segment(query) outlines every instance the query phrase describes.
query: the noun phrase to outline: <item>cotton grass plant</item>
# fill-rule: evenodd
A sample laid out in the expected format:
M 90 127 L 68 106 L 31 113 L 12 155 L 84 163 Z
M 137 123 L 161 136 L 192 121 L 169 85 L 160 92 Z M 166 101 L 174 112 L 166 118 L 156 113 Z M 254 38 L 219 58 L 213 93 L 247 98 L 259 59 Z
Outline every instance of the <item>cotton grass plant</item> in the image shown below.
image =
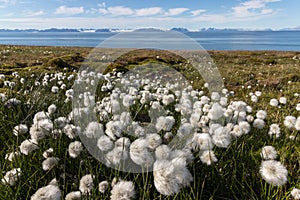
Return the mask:
M 299 139 L 299 100 L 291 84 L 286 84 L 282 92 L 259 85 L 245 85 L 244 89 L 233 92 L 226 90 L 222 93 L 210 93 L 204 85 L 199 85 L 197 90 L 189 86 L 179 92 L 170 89 L 173 84 L 157 85 L 158 81 L 153 83 L 142 77 L 124 77 L 123 73 L 113 72 L 98 75 L 104 80 L 97 95 L 90 94 L 74 94 L 72 87 L 75 77 L 73 72 L 56 72 L 58 73 L 36 74 L 31 77 L 22 77 L 22 73 L 16 73 L 11 77 L 0 75 L 1 79 L 8 81 L 4 86 L 5 91 L 1 93 L 0 105 L 1 120 L 1 170 L 0 199 L 38 199 L 42 196 L 52 199 L 166 199 L 283 199 L 291 198 L 299 199 Z M 101 162 L 91 155 L 79 136 L 84 135 L 95 140 L 95 147 L 104 153 L 107 163 Z M 97 114 L 97 121 L 91 122 L 80 128 L 73 120 L 79 114 L 86 116 L 91 112 L 90 107 L 94 107 Z M 146 170 L 142 173 L 131 173 L 117 169 L 128 159 L 143 169 L 153 168 L 153 171 Z M 75 110 L 71 106 L 74 95 L 78 95 L 82 100 L 82 108 Z M 128 87 L 119 88 L 115 86 L 117 80 Z M 150 116 L 154 119 L 153 126 L 145 128 L 152 120 Z M 130 111 L 121 112 L 123 107 Z M 278 99 L 276 105 L 272 99 Z M 106 167 L 110 163 L 114 168 Z M 94 85 L 90 78 L 89 84 Z M 140 84 L 137 88 L 133 83 Z

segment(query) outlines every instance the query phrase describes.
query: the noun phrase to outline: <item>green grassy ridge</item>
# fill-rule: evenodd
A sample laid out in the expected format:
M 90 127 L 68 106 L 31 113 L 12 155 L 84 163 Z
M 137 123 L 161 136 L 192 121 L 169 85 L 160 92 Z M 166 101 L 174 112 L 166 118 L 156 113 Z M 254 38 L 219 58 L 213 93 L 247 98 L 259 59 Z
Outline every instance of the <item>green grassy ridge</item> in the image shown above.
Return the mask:
M 207 51 L 218 68 L 222 76 L 225 80 L 226 86 L 233 88 L 245 84 L 252 84 L 259 80 L 265 85 L 281 88 L 282 84 L 290 80 L 296 82 L 300 82 L 300 71 L 299 67 L 300 63 L 300 52 L 268 51 Z M 51 72 L 60 71 L 65 68 L 68 72 L 77 69 L 85 62 L 84 58 L 87 58 L 94 48 L 72 47 L 48 47 L 26 46 L 6 46 L 0 45 L 0 73 L 9 75 L 14 71 L 19 71 L 25 74 L 44 72 Z M 180 71 L 185 71 L 181 67 L 186 67 L 184 60 L 177 55 L 176 60 L 174 54 L 167 54 L 163 51 L 144 50 L 132 51 L 124 56 L 118 57 L 117 61 L 112 63 L 105 61 L 99 61 L 107 65 L 107 71 L 124 66 L 136 65 L 141 63 L 155 60 L 159 62 L 170 64 Z M 117 49 L 106 49 L 103 51 L 97 51 L 96 56 L 101 57 L 104 55 L 114 55 Z M 160 57 L 156 58 L 159 53 Z

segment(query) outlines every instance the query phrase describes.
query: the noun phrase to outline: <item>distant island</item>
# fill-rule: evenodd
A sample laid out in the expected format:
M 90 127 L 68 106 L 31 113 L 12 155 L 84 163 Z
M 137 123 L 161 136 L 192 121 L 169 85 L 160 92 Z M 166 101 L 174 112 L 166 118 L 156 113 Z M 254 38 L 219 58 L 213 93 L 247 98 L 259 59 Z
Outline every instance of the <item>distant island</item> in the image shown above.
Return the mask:
M 176 31 L 185 33 L 186 32 L 228 32 L 249 31 L 300 31 L 300 25 L 299 27 L 291 28 L 275 29 L 277 30 L 271 29 L 241 29 L 227 28 L 221 29 L 215 28 L 209 27 L 211 28 L 203 28 L 196 30 L 192 30 L 185 28 L 180 27 L 176 27 L 169 29 L 159 29 L 151 28 L 131 29 L 113 29 L 107 28 L 95 29 L 89 28 L 91 29 L 83 28 L 78 29 L 74 28 L 59 28 L 39 29 L 0 29 L 0 32 L 8 33 L 11 32 L 22 32 L 26 33 L 41 32 L 70 32 L 68 33 L 73 32 L 87 32 L 94 33 L 92 32 L 99 33 L 105 33 L 122 32 L 143 31 L 147 32 L 154 31 Z

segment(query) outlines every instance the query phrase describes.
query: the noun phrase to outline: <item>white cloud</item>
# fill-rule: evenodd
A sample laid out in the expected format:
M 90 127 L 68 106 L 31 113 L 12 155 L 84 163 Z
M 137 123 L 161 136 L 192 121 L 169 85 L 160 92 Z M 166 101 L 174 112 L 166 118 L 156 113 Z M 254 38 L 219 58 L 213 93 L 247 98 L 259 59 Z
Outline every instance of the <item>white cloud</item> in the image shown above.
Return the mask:
M 16 0 L 0 0 L 0 8 L 5 8 L 9 5 L 15 5 L 16 4 Z
M 99 13 L 104 14 L 109 14 L 109 11 L 105 8 L 99 8 L 98 12 L 99 10 Z
M 108 14 L 116 16 L 121 16 L 132 15 L 134 14 L 134 10 L 130 8 L 122 6 L 115 6 L 113 7 L 101 8 L 100 7 L 99 12 L 103 14 Z
M 168 11 L 164 14 L 167 16 L 173 16 L 181 14 L 189 10 L 188 8 L 171 8 L 173 9 L 168 9 Z
M 241 3 L 237 6 L 232 7 L 233 13 L 236 17 L 242 17 L 240 18 L 247 17 L 256 16 L 260 14 L 270 14 L 274 13 L 274 10 L 270 9 L 267 7 L 269 3 L 278 2 L 281 0 L 248 0 L 248 1 Z
M 26 13 L 27 16 L 30 17 L 36 16 L 40 16 L 45 14 L 44 11 L 40 10 L 40 11 L 33 12 L 31 11 Z
M 104 2 L 100 3 L 97 5 L 102 8 L 105 8 L 106 7 L 106 3 Z
M 200 9 L 191 11 L 190 12 L 193 16 L 197 16 L 207 11 L 203 9 Z
M 10 0 L 0 0 L 0 3 L 8 4 L 14 1 Z
M 136 9 L 128 8 L 130 7 L 120 6 L 106 7 L 106 3 L 102 3 L 97 5 L 101 8 L 98 9 L 99 13 L 106 15 L 121 16 L 151 16 L 156 15 L 173 16 L 178 15 L 189 10 L 188 8 L 174 8 L 168 9 L 166 12 L 163 8 L 159 7 L 152 7 Z
M 280 2 L 282 0 L 264 0 L 266 3 L 271 2 Z
M 137 9 L 135 11 L 135 15 L 138 16 L 148 16 L 160 14 L 163 12 L 163 9 L 159 7 L 149 7 L 151 8 L 147 8 Z
M 55 12 L 55 14 L 61 14 L 70 15 L 74 15 L 84 13 L 84 8 L 82 7 L 71 7 L 61 6 L 57 8 Z
M 265 14 L 263 15 L 268 14 L 269 14 L 273 13 L 273 9 L 262 9 L 261 12 L 261 14 Z

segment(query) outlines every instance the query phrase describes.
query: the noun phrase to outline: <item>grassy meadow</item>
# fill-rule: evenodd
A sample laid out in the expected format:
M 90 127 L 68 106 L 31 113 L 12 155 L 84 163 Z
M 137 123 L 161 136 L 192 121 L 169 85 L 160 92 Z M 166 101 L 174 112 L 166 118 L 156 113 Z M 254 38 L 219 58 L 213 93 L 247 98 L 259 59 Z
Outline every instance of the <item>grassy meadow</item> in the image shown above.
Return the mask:
M 55 187 L 60 189 L 56 197 L 63 199 L 71 192 L 78 191 L 82 199 L 116 199 L 116 197 L 127 199 L 224 199 L 274 200 L 297 199 L 291 192 L 294 188 L 300 188 L 300 112 L 300 52 L 258 51 L 208 51 L 223 78 L 224 86 L 228 91 L 222 91 L 228 102 L 221 106 L 226 113 L 231 102 L 243 101 L 248 107 L 244 117 L 238 115 L 237 121 L 229 121 L 235 116 L 234 112 L 223 121 L 209 116 L 214 104 L 221 100 L 217 97 L 213 98 L 205 86 L 205 82 L 200 79 L 192 67 L 181 58 L 159 51 L 134 51 L 115 61 L 110 59 L 116 52 L 120 53 L 121 50 L 110 49 L 100 50 L 97 58 L 93 58 L 93 63 L 85 62 L 92 48 L 70 47 L 51 47 L 11 46 L 1 45 L 0 50 L 0 155 L 0 199 L 31 199 L 38 189 L 47 186 L 56 177 Z M 123 72 L 148 63 L 164 64 L 172 67 L 188 79 L 196 92 L 195 96 L 187 89 L 188 95 L 200 98 L 206 95 L 209 99 L 207 105 L 208 111 L 199 111 L 199 117 L 207 115 L 210 122 L 198 127 L 193 126 L 191 136 L 195 133 L 208 133 L 213 140 L 214 146 L 210 149 L 218 160 L 210 158 L 211 163 L 200 160 L 203 152 L 199 143 L 191 152 L 193 159 L 184 158 L 186 165 L 181 165 L 183 171 L 191 173 L 192 181 L 180 182 L 177 176 L 174 181 L 179 181 L 178 190 L 167 195 L 157 189 L 154 183 L 159 177 L 154 177 L 153 172 L 137 173 L 130 173 L 108 167 L 89 154 L 84 146 L 79 150 L 75 150 L 75 156 L 70 155 L 69 144 L 80 139 L 74 128 L 69 130 L 66 126 L 74 124 L 74 118 L 69 118 L 72 108 L 72 88 L 79 69 L 86 64 L 107 66 L 105 73 Z M 267 160 L 260 155 L 264 146 L 273 146 L 278 155 L 274 160 L 279 161 L 287 170 L 287 180 L 277 186 L 264 179 L 260 172 L 262 160 Z M 230 143 L 224 146 L 218 145 L 214 138 L 216 134 L 211 124 L 218 124 L 225 128 L 230 123 L 238 126 L 241 121 L 247 122 L 250 126 L 249 132 L 235 136 L 228 132 Z M 175 119 L 174 126 L 169 130 L 157 130 L 157 134 L 163 138 L 168 131 L 174 136 L 182 125 L 180 121 L 180 111 L 176 110 L 176 104 L 182 103 L 171 91 L 157 95 L 162 98 L 170 93 L 176 99 L 170 103 L 157 100 Z M 139 103 L 139 89 L 135 101 L 128 108 L 138 124 L 149 123 L 146 110 L 153 105 L 148 103 Z M 34 125 L 40 128 L 36 114 L 42 111 L 49 113 L 40 115 L 41 120 L 48 120 L 47 124 L 42 128 L 43 136 L 39 136 L 33 146 L 37 148 L 28 153 L 20 147 L 23 141 L 33 138 Z M 115 180 L 132 181 L 135 192 L 118 191 L 116 195 L 112 190 L 116 185 Z M 101 114 L 101 101 L 110 95 L 112 90 L 108 86 L 97 90 L 96 99 L 100 103 L 97 112 Z M 84 185 L 89 189 L 82 189 L 82 177 L 88 174 L 92 175 L 92 183 Z M 99 123 L 107 124 L 114 116 L 109 112 L 99 118 Z M 102 84 L 112 83 L 119 78 L 111 74 Z M 4 178 L 8 171 L 19 168 L 20 172 L 16 173 L 10 178 Z M 269 133 L 271 124 L 279 125 L 276 134 Z M 108 181 L 107 189 L 102 191 L 99 185 L 103 181 Z M 286 116 L 293 116 L 296 122 L 286 122 Z M 26 125 L 28 130 L 14 129 L 21 124 Z M 50 166 L 43 162 L 49 158 L 55 158 Z M 255 125 L 255 119 L 260 119 L 264 124 Z M 260 117 L 259 111 L 265 111 L 264 117 Z M 163 139 L 158 145 L 168 143 Z M 172 188 L 173 182 L 168 182 L 168 187 Z M 132 143 L 137 137 L 129 137 Z M 57 109 L 49 108 L 53 103 Z M 156 89 L 150 91 L 158 94 Z M 175 168 L 170 176 L 176 172 Z M 14 152 L 9 159 L 9 154 Z M 196 54 L 198 52 L 186 52 Z M 195 112 L 193 107 L 191 113 Z

